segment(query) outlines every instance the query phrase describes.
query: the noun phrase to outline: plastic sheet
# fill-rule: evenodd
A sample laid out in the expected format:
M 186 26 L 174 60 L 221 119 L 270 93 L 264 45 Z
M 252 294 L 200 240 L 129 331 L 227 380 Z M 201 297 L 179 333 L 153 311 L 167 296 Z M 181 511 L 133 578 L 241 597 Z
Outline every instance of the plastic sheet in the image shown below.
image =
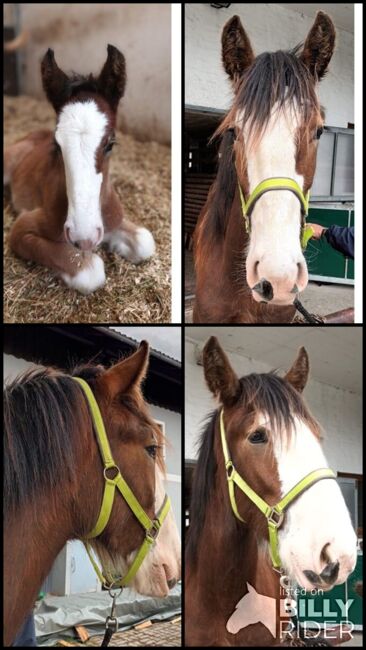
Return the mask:
M 59 639 L 75 639 L 74 627 L 80 625 L 84 626 L 91 636 L 104 634 L 105 619 L 110 612 L 112 600 L 108 593 L 104 591 L 97 593 L 88 593 L 62 597 L 48 596 L 43 599 L 35 611 L 35 623 L 38 646 L 51 646 L 56 644 Z M 181 584 L 179 583 L 171 591 L 167 598 L 154 598 L 143 596 L 128 588 L 124 589 L 116 602 L 115 615 L 118 619 L 119 631 L 128 629 L 137 624 L 147 620 L 156 621 L 166 620 L 180 614 L 181 610 Z

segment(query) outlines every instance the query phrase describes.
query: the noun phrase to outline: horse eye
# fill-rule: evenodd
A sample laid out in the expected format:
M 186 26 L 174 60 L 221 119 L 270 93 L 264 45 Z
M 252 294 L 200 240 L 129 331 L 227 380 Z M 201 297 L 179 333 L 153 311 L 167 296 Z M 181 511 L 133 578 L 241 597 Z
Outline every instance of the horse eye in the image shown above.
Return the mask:
M 248 437 L 249 441 L 253 444 L 264 443 L 268 440 L 266 432 L 263 430 L 257 430 Z
M 156 458 L 157 448 L 158 450 L 158 445 L 151 445 L 144 448 L 146 449 L 146 450 L 149 455 L 154 459 Z
M 324 130 L 323 127 L 319 127 L 316 132 L 316 139 L 318 139 L 319 140 Z
M 104 149 L 104 153 L 106 154 L 110 152 L 113 148 L 114 142 L 109 142 L 111 143 L 108 143 Z

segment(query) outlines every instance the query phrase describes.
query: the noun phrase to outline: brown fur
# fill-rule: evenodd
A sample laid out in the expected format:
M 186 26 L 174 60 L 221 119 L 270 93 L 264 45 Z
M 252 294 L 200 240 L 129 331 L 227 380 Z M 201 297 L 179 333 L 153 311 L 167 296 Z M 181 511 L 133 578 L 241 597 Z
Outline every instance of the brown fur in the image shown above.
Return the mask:
M 5 646 L 10 645 L 26 616 L 31 611 L 42 583 L 47 576 L 57 555 L 68 540 L 82 537 L 92 530 L 99 514 L 104 485 L 101 459 L 84 394 L 78 384 L 58 371 L 47 370 L 28 373 L 5 390 L 5 437 L 8 453 L 6 453 L 4 564 L 5 570 L 4 585 L 5 603 L 4 614 Z M 99 404 L 113 456 L 127 482 L 150 518 L 155 516 L 155 464 L 145 448 L 156 443 L 161 446 L 163 442 L 161 431 L 151 417 L 139 387 L 146 371 L 149 346 L 144 342 L 135 353 L 106 371 L 101 367 L 86 366 L 76 369 L 74 374 L 88 381 Z M 127 556 L 143 542 L 144 531 L 119 493 L 116 492 L 111 519 L 97 542 L 112 556 L 116 554 Z M 34 436 L 31 466 L 17 467 L 25 446 L 20 440 L 20 432 L 14 428 L 19 420 L 19 408 L 25 409 L 22 414 L 28 421 L 27 433 Z M 37 420 L 44 425 L 38 437 L 31 427 Z M 164 461 L 159 447 L 156 462 L 164 469 Z M 53 396 L 53 409 L 50 413 L 50 403 L 43 400 L 44 395 Z M 35 463 L 41 456 L 47 467 L 36 467 Z M 45 448 L 49 447 L 45 462 L 40 444 Z M 36 398 L 29 404 L 29 389 Z M 25 402 L 32 411 L 32 419 L 24 406 Z M 56 467 L 50 472 L 49 468 L 53 463 Z
M 279 576 L 272 568 L 268 555 L 263 552 L 261 542 L 268 539 L 267 523 L 261 512 L 239 489 L 235 491 L 238 511 L 246 523 L 239 523 L 233 514 L 229 497 L 219 427 L 219 411 L 215 411 L 202 435 L 199 457 L 193 482 L 185 570 L 185 641 L 187 646 L 257 646 L 264 647 L 276 645 L 279 641 L 279 608 L 277 608 L 277 636 L 275 640 L 265 626 L 259 623 L 242 629 L 235 635 L 226 631 L 226 623 L 246 591 L 247 582 L 260 593 L 280 600 Z M 320 436 L 319 425 L 310 414 L 297 390 L 298 385 L 304 387 L 308 374 L 307 356 L 303 347 L 284 380 L 271 373 L 267 375 L 250 375 L 239 380 L 215 337 L 211 337 L 205 346 L 203 356 L 205 373 L 208 384 L 225 408 L 225 427 L 228 446 L 236 469 L 252 488 L 269 504 L 275 504 L 280 498 L 280 482 L 272 449 L 274 430 L 283 431 L 285 445 L 292 434 L 292 419 L 295 414 L 307 422 L 316 437 Z M 248 437 L 257 428 L 257 413 L 263 410 L 268 413 L 270 423 L 268 427 L 268 448 L 265 452 L 249 442 Z M 233 385 L 236 398 L 233 402 Z
M 311 188 L 315 171 L 317 147 L 316 132 L 324 124 L 324 116 L 316 95 L 315 84 L 325 73 L 334 49 L 335 30 L 331 19 L 322 12 L 318 12 L 313 26 L 309 33 L 302 52 L 299 45 L 290 52 L 265 53 L 255 59 L 249 39 L 237 15 L 229 20 L 223 29 L 222 40 L 222 54 L 224 67 L 234 84 L 235 96 L 233 105 L 214 135 L 222 137 L 217 177 L 209 193 L 207 201 L 198 220 L 194 238 L 194 250 L 196 277 L 196 295 L 193 313 L 193 322 L 242 323 L 282 323 L 291 322 L 295 313 L 294 306 L 278 307 L 256 302 L 253 298 L 246 279 L 245 262 L 249 236 L 244 227 L 238 189 L 239 182 L 246 200 L 250 194 L 247 167 L 248 157 L 263 135 L 271 115 L 273 105 L 278 102 L 280 111 L 289 103 L 301 106 L 301 116 L 297 131 L 296 171 L 304 177 L 304 194 Z M 244 142 L 243 128 L 246 123 L 250 126 L 250 142 Z M 243 115 L 243 123 L 238 127 L 236 120 L 239 110 Z
M 64 232 L 68 206 L 64 166 L 61 152 L 51 131 L 42 130 L 31 133 L 6 149 L 4 161 L 5 177 L 11 186 L 12 200 L 15 209 L 19 214 L 10 233 L 10 247 L 18 256 L 45 266 L 57 272 L 73 276 L 91 264 L 91 251 L 82 252 L 67 241 Z M 125 61 L 123 55 L 115 48 L 109 45 L 107 60 L 98 78 L 75 75 L 69 77 L 57 66 L 52 49 L 48 50 L 41 64 L 43 85 L 48 98 L 58 114 L 65 104 L 93 99 L 101 112 L 105 114 L 108 122 L 107 131 L 96 153 L 96 171 L 103 174 L 100 200 L 105 235 L 115 230 L 126 234 L 132 250 L 137 246 L 137 226 L 124 219 L 122 204 L 109 179 L 108 158 L 103 152 L 106 144 L 114 139 L 117 105 L 124 92 L 126 80 Z

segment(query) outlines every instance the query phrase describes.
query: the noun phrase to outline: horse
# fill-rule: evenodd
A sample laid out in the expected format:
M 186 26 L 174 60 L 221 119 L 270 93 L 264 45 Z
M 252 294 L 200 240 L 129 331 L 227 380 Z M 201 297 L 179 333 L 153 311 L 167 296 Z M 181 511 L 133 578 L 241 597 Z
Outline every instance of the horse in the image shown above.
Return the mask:
M 309 372 L 309 359 L 305 349 L 301 348 L 292 366 L 282 378 L 275 372 L 264 374 L 250 374 L 239 379 L 216 338 L 211 336 L 204 348 L 203 361 L 205 378 L 209 388 L 221 406 L 210 416 L 200 439 L 199 455 L 193 478 L 185 561 L 185 641 L 188 646 L 266 646 L 279 645 L 282 631 L 290 622 L 286 612 L 281 580 L 296 581 L 302 589 L 329 589 L 344 582 L 356 566 L 356 537 L 346 505 L 334 474 L 328 467 L 320 444 L 321 432 L 320 426 L 308 409 L 301 394 L 306 384 Z M 275 634 L 271 631 L 270 612 L 276 611 Z M 269 599 L 275 599 L 275 610 L 268 605 Z
M 196 292 L 192 322 L 239 323 L 286 323 L 292 321 L 295 313 L 294 298 L 307 287 L 308 273 L 303 251 L 310 235 L 305 223 L 309 200 L 309 193 L 314 177 L 318 141 L 323 131 L 325 115 L 316 95 L 317 84 L 324 77 L 334 49 L 335 29 L 330 16 L 319 10 L 302 49 L 300 45 L 289 51 L 265 52 L 255 58 L 251 44 L 238 16 L 234 16 L 225 24 L 222 34 L 222 57 L 224 68 L 232 83 L 234 92 L 233 105 L 213 136 L 222 136 L 217 175 L 198 220 L 194 236 L 194 254 L 196 277 Z
M 57 65 L 53 50 L 49 49 L 41 61 L 41 76 L 44 90 L 58 117 L 55 132 L 43 129 L 31 133 L 6 149 L 4 161 L 4 183 L 10 184 L 13 206 L 19 214 L 10 232 L 10 247 L 19 257 L 36 262 L 56 272 L 68 286 L 84 294 L 88 294 L 103 286 L 106 280 L 103 259 L 92 251 L 102 242 L 111 250 L 137 265 L 155 254 L 155 244 L 152 234 L 145 228 L 136 226 L 124 216 L 121 202 L 109 178 L 109 165 L 110 155 L 116 141 L 115 130 L 118 103 L 124 94 L 126 81 L 126 68 L 124 55 L 115 47 L 108 44 L 108 55 L 99 76 L 66 75 Z
M 4 614 L 5 646 L 12 643 L 27 614 L 31 611 L 42 584 L 49 572 L 56 557 L 68 540 L 88 538 L 101 509 L 104 482 L 114 482 L 113 469 L 118 470 L 146 514 L 151 520 L 166 501 L 163 479 L 165 470 L 162 448 L 164 440 L 161 430 L 151 417 L 140 388 L 147 370 L 149 350 L 147 342 L 142 342 L 136 352 L 109 368 L 87 364 L 74 369 L 72 376 L 51 368 L 31 370 L 7 386 L 4 393 L 5 432 L 4 499 L 5 522 L 4 551 L 4 589 L 5 601 Z M 105 575 L 125 576 L 133 564 L 138 550 L 148 535 L 126 500 L 117 493 L 114 497 L 111 514 L 102 532 L 87 542 L 99 556 Z M 129 585 L 139 593 L 161 598 L 166 597 L 180 576 L 180 539 L 171 508 L 163 522 L 158 536 Z M 99 406 L 115 465 L 103 471 L 98 443 L 94 434 L 90 408 L 80 383 L 86 381 Z

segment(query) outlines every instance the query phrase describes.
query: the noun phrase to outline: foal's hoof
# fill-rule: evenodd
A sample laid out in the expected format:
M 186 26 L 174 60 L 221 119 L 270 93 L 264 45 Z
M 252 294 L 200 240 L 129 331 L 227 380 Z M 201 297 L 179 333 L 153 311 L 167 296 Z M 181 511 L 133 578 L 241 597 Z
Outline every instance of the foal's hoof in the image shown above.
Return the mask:
M 88 295 L 104 285 L 106 280 L 103 260 L 96 254 L 92 254 L 91 258 L 86 262 L 84 268 L 73 276 L 66 274 L 60 274 L 67 286 L 76 290 L 85 295 Z

